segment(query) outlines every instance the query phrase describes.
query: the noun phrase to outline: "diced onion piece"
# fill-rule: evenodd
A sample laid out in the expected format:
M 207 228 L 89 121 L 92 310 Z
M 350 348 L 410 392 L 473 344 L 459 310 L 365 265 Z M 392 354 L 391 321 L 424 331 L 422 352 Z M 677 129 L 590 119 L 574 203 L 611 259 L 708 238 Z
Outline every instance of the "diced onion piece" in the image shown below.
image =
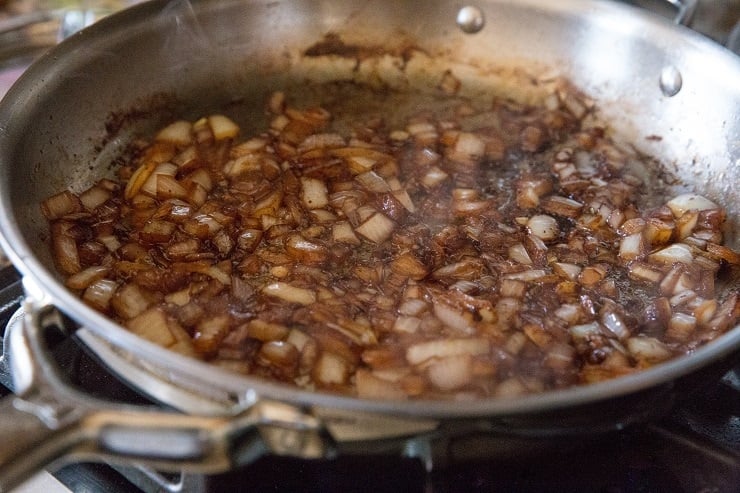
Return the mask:
M 459 132 L 454 145 L 454 152 L 451 157 L 452 159 L 466 161 L 476 161 L 482 158 L 485 153 L 485 143 L 477 134 L 466 132 Z
M 332 237 L 334 241 L 354 245 L 358 245 L 362 242 L 355 234 L 354 230 L 348 221 L 339 221 L 332 226 Z
M 583 118 L 588 110 L 588 106 L 573 94 L 571 93 L 566 93 L 560 97 L 562 97 L 562 102 L 569 112 L 573 114 L 577 119 Z
M 596 322 L 591 322 L 591 323 L 576 325 L 570 327 L 569 332 L 574 341 L 579 342 L 587 342 L 588 340 L 601 334 L 601 330 L 599 324 Z
M 532 235 L 534 235 L 545 242 L 557 239 L 559 232 L 559 227 L 556 219 L 548 215 L 533 215 L 527 222 L 527 227 Z
M 629 337 L 625 343 L 628 350 L 632 356 L 642 363 L 647 364 L 652 364 L 667 360 L 673 355 L 668 347 L 657 339 L 645 336 Z
M 695 317 L 684 313 L 679 312 L 673 314 L 670 319 L 666 332 L 666 336 L 673 340 L 682 341 L 687 341 L 695 330 L 697 322 Z
M 688 265 L 691 265 L 693 261 L 693 257 L 691 249 L 687 245 L 676 243 L 660 250 L 649 255 L 649 260 L 660 263 L 671 265 L 675 263 L 680 263 Z
M 364 369 L 358 369 L 355 375 L 358 397 L 368 399 L 378 399 L 401 400 L 407 398 L 407 394 L 402 390 L 398 384 L 385 379 L 379 378 L 369 371 Z
M 325 183 L 321 180 L 313 178 L 303 177 L 301 179 L 302 192 L 301 199 L 308 209 L 318 209 L 326 207 L 329 202 L 327 189 Z
M 421 325 L 421 319 L 417 317 L 413 316 L 399 316 L 395 321 L 393 327 L 393 331 L 401 333 L 416 333 Z
M 254 205 L 254 216 L 259 217 L 263 215 L 275 215 L 282 203 L 284 196 L 283 190 L 281 189 L 274 190 Z
M 716 243 L 709 242 L 706 246 L 707 254 L 713 258 L 726 261 L 730 264 L 735 265 L 740 265 L 740 254 L 729 248 L 725 246 L 716 244 Z
M 715 313 L 715 315 L 707 325 L 709 329 L 721 331 L 722 330 L 727 330 L 731 323 L 735 323 L 740 312 L 740 305 L 738 302 L 739 298 L 736 292 L 726 298 L 718 308 Z
M 352 156 L 345 159 L 349 168 L 353 173 L 357 174 L 372 170 L 372 169 L 377 162 L 377 160 L 370 157 L 364 156 Z
M 495 396 L 502 399 L 513 398 L 527 393 L 527 388 L 517 377 L 510 377 L 499 384 L 495 390 Z
M 518 206 L 524 208 L 528 209 L 537 207 L 540 203 L 540 198 L 552 191 L 553 184 L 549 178 L 535 178 L 533 177 L 520 180 L 517 183 L 516 201 Z
M 155 140 L 167 142 L 183 147 L 189 145 L 192 141 L 192 124 L 188 121 L 180 120 L 172 123 L 160 130 L 155 136 Z
M 613 209 L 609 215 L 606 220 L 607 223 L 612 229 L 617 230 L 621 225 L 624 221 L 625 215 L 623 211 L 619 209 Z
M 145 224 L 140 233 L 140 240 L 148 244 L 152 244 L 165 243 L 169 242 L 176 228 L 176 224 L 168 221 L 160 220 L 152 220 Z
M 296 369 L 299 362 L 300 354 L 296 347 L 290 343 L 285 341 L 274 340 L 264 343 L 261 347 L 257 357 L 262 362 L 267 366 L 277 367 L 288 374 L 292 374 Z
M 234 139 L 239 134 L 240 128 L 232 120 L 225 116 L 216 114 L 217 115 L 212 115 L 207 118 L 208 124 L 213 134 L 214 139 L 217 141 L 228 139 Z
M 623 222 L 619 229 L 619 233 L 627 236 L 632 235 L 636 233 L 641 233 L 645 229 L 646 221 L 642 218 L 633 218 L 627 220 Z
M 344 138 L 338 134 L 334 133 L 320 133 L 310 135 L 303 140 L 299 145 L 297 149 L 298 153 L 305 155 L 306 152 L 316 149 L 341 148 L 345 146 Z
M 420 180 L 423 185 L 428 188 L 432 188 L 436 187 L 446 180 L 449 176 L 447 173 L 437 166 L 432 166 Z
M 302 352 L 305 348 L 310 345 L 313 339 L 304 332 L 300 330 L 296 329 L 291 329 L 286 339 L 285 340 Z
M 433 272 L 433 277 L 436 279 L 477 279 L 483 270 L 483 266 L 479 260 L 471 257 L 467 257 L 457 262 L 442 266 Z
M 561 196 L 553 195 L 542 200 L 541 206 L 544 211 L 557 216 L 572 218 L 577 217 L 583 208 L 583 204 L 575 200 Z
M 129 283 L 119 288 L 111 301 L 111 305 L 115 312 L 124 319 L 130 319 L 140 314 L 150 306 L 151 302 L 144 294 L 137 284 Z
M 308 289 L 296 287 L 284 282 L 276 282 L 266 285 L 262 290 L 263 293 L 269 296 L 278 298 L 291 303 L 296 303 L 304 305 L 309 305 L 316 302 L 316 293 L 313 291 Z
M 130 200 L 137 195 L 139 191 L 152 174 L 159 164 L 154 161 L 149 161 L 137 168 L 126 184 L 125 192 L 124 196 L 126 200 Z
M 454 201 L 453 199 L 453 209 L 456 214 L 461 216 L 466 215 L 478 215 L 490 207 L 491 203 L 489 200 L 464 200 Z
M 110 199 L 112 192 L 100 186 L 94 186 L 80 194 L 79 199 L 87 211 L 92 211 Z
M 430 381 L 437 388 L 444 391 L 449 391 L 456 390 L 465 386 L 470 383 L 473 375 L 473 366 L 471 354 L 459 354 L 433 360 L 427 368 L 427 374 Z
M 585 266 L 578 276 L 578 281 L 582 284 L 586 286 L 593 286 L 603 280 L 607 273 L 606 268 L 600 265 Z
M 427 309 L 428 305 L 424 300 L 416 298 L 412 298 L 404 301 L 398 308 L 398 312 L 403 315 L 413 316 L 417 316 Z
M 650 265 L 643 262 L 635 261 L 628 266 L 628 274 L 630 278 L 637 280 L 653 283 L 657 283 L 663 278 L 663 273 L 659 270 Z
M 522 331 L 532 343 L 543 349 L 550 345 L 552 341 L 552 336 L 543 326 L 539 324 L 527 323 L 522 327 Z
M 641 233 L 635 233 L 624 237 L 621 241 L 618 256 L 624 261 L 629 261 L 641 257 L 645 251 L 645 246 L 642 235 Z
M 412 213 L 416 213 L 416 208 L 410 196 L 406 190 L 393 190 L 392 194 L 404 207 L 408 212 Z
M 375 213 L 354 230 L 358 233 L 369 240 L 375 243 L 380 243 L 388 239 L 395 228 L 396 224 L 395 222 L 386 216 L 380 213 Z
M 718 306 L 718 302 L 713 299 L 703 300 L 693 311 L 693 314 L 695 318 L 697 323 L 701 326 L 706 326 L 711 321 L 715 314 L 717 310 Z
M 401 130 L 394 130 L 389 135 L 392 140 L 397 141 L 403 141 L 408 139 L 409 137 L 409 133 L 405 131 Z
M 373 171 L 368 171 L 363 173 L 358 174 L 355 178 L 360 184 L 368 190 L 375 193 L 387 193 L 391 191 L 391 189 L 385 179 Z
M 317 223 L 331 223 L 337 220 L 337 216 L 331 212 L 325 209 L 314 209 L 309 212 L 313 217 Z
M 524 347 L 528 342 L 527 336 L 522 332 L 513 332 L 508 338 L 503 345 L 504 349 L 513 355 L 519 354 Z
M 224 285 L 228 287 L 231 283 L 231 278 L 230 274 L 224 271 L 218 267 L 214 265 L 215 266 L 210 266 L 202 272 Z
M 564 321 L 570 324 L 574 324 L 580 319 L 581 313 L 581 309 L 579 305 L 575 304 L 562 304 L 556 311 L 555 309 L 554 315 Z
M 177 340 L 170 329 L 173 324 L 162 310 L 158 308 L 152 308 L 142 312 L 127 322 L 126 325 L 133 333 L 163 347 L 169 347 L 175 344 Z
M 602 313 L 601 320 L 602 324 L 613 334 L 619 339 L 623 340 L 630 336 L 630 331 L 620 315 L 614 312 L 609 311 Z
M 297 233 L 289 237 L 285 244 L 285 248 L 287 253 L 296 259 L 309 265 L 322 263 L 327 259 L 328 255 L 327 248 L 322 245 L 307 240 Z
M 464 354 L 474 356 L 488 353 L 490 349 L 489 342 L 486 338 L 448 338 L 450 339 L 428 341 L 414 344 L 409 347 L 406 352 L 406 358 L 409 363 L 415 365 L 422 363 L 432 358 L 440 358 Z
M 669 243 L 674 233 L 675 224 L 672 222 L 668 222 L 658 218 L 649 218 L 646 222 L 646 226 L 643 232 L 644 238 L 649 245 L 661 245 Z
M 193 338 L 193 345 L 197 352 L 203 354 L 210 354 L 218 350 L 218 346 L 228 333 L 229 329 L 229 317 L 226 315 L 217 315 L 217 316 L 205 318 L 196 326 Z
M 199 156 L 197 148 L 195 145 L 189 145 L 178 154 L 172 158 L 171 162 L 176 165 L 181 169 L 191 169 L 199 165 Z
M 167 163 L 161 163 L 157 165 L 151 174 L 141 186 L 140 191 L 152 197 L 156 197 L 158 190 L 157 182 L 160 175 L 165 175 L 173 177 L 176 175 L 178 167 L 175 164 L 166 162 Z
M 508 253 L 510 259 L 516 262 L 526 265 L 532 265 L 533 262 L 526 249 L 521 243 L 517 243 L 509 248 Z
M 110 305 L 110 302 L 119 284 L 115 281 L 107 279 L 100 279 L 90 284 L 84 292 L 82 298 L 87 304 L 100 311 L 107 311 Z
M 51 224 L 52 245 L 54 260 L 57 266 L 61 272 L 68 275 L 77 273 L 81 270 L 81 266 L 79 253 L 75 239 L 70 235 L 69 231 L 73 224 L 62 221 L 58 221 Z
M 692 210 L 694 211 L 685 211 L 681 216 L 676 218 L 676 228 L 679 240 L 683 240 L 691 235 L 698 222 L 699 215 L 698 211 Z
M 690 290 L 694 290 L 696 286 L 694 279 L 690 276 L 683 272 L 678 278 L 674 286 L 673 293 L 671 294 L 678 294 L 684 291 Z
M 114 252 L 118 250 L 121 246 L 121 244 L 117 237 L 113 235 L 104 235 L 97 238 L 110 252 Z
M 710 200 L 700 195 L 692 193 L 686 193 L 678 196 L 668 201 L 666 205 L 670 208 L 675 217 L 681 217 L 688 211 L 701 211 L 720 208 L 719 206 Z
M 556 369 L 567 369 L 572 367 L 574 361 L 575 351 L 573 347 L 565 343 L 557 343 L 557 342 L 548 346 L 546 360 L 545 358 L 545 363 L 548 367 Z
M 509 297 L 501 297 L 496 304 L 495 311 L 498 318 L 498 324 L 507 329 L 515 321 L 519 313 L 522 303 L 522 301 L 518 299 Z
M 83 208 L 79 198 L 70 191 L 63 191 L 48 198 L 41 203 L 42 213 L 47 220 L 52 221 L 60 218 L 68 214 L 79 212 Z
M 225 174 L 230 178 L 235 180 L 252 175 L 254 175 L 261 172 L 264 160 L 265 161 L 269 160 L 258 153 L 250 153 L 238 157 L 225 163 L 223 169 Z
M 68 277 L 64 284 L 71 289 L 85 289 L 91 284 L 105 277 L 111 269 L 105 266 L 92 266 L 78 272 Z
M 174 321 L 169 319 L 165 313 L 159 308 L 150 308 L 127 322 L 126 325 L 130 331 L 160 346 L 176 350 L 180 352 L 188 353 L 188 346 L 190 346 L 190 338 L 186 331 Z
M 582 270 L 580 266 L 573 264 L 560 262 L 556 262 L 552 264 L 553 272 L 559 275 L 567 278 L 571 280 L 576 280 L 581 272 Z
M 438 301 L 433 304 L 433 311 L 435 315 L 442 323 L 458 332 L 467 333 L 471 332 L 471 326 L 472 320 L 469 313 L 467 314 L 444 302 Z
M 436 128 L 433 123 L 425 122 L 414 122 L 407 125 L 406 130 L 410 135 L 415 136 L 422 134 L 432 133 L 436 133 Z
M 662 294 L 668 295 L 673 293 L 676 285 L 684 272 L 684 267 L 680 264 L 675 264 L 671 269 L 663 278 L 660 283 L 659 287 Z
M 208 192 L 204 187 L 197 183 L 194 183 L 189 187 L 187 200 L 188 202 L 197 206 L 203 205 L 206 201 Z
M 412 279 L 419 280 L 427 276 L 429 272 L 428 268 L 410 252 L 404 252 L 398 256 L 391 262 L 390 267 L 393 272 Z
M 540 269 L 532 269 L 526 271 L 510 273 L 504 275 L 504 279 L 513 279 L 525 281 L 532 281 L 543 278 L 547 275 L 547 271 Z
M 247 334 L 252 338 L 262 342 L 284 340 L 290 332 L 290 329 L 284 325 L 265 321 L 258 319 L 248 321 L 247 326 Z
M 516 279 L 502 279 L 500 285 L 500 293 L 502 297 L 523 298 L 526 293 L 527 285 L 524 281 Z
M 180 306 L 184 306 L 191 301 L 191 296 L 189 287 L 181 290 L 170 293 L 164 297 L 165 301 L 168 303 Z
M 338 385 L 344 384 L 349 377 L 349 365 L 345 359 L 333 353 L 327 352 L 323 352 L 316 363 L 313 373 L 313 378 L 319 383 L 325 386 Z
M 670 298 L 669 302 L 672 307 L 677 307 L 683 304 L 689 303 L 696 299 L 698 295 L 695 291 L 691 290 L 685 290 L 676 294 Z
M 162 174 L 156 174 L 156 196 L 161 199 L 167 199 L 174 198 L 183 199 L 188 196 L 188 192 L 173 176 Z

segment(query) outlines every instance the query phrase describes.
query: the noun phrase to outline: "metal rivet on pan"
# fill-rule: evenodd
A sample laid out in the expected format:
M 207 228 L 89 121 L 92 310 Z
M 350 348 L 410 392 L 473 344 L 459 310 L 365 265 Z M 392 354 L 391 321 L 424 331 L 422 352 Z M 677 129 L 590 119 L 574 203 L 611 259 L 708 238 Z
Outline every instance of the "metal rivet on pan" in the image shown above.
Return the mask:
M 682 87 L 682 75 L 676 67 L 671 65 L 672 66 L 665 66 L 661 72 L 659 84 L 662 92 L 665 96 L 670 97 L 674 96 L 679 93 Z
M 470 6 L 465 6 L 459 10 L 456 20 L 458 27 L 463 31 L 470 34 L 479 32 L 485 26 L 485 19 L 482 11 L 478 7 Z

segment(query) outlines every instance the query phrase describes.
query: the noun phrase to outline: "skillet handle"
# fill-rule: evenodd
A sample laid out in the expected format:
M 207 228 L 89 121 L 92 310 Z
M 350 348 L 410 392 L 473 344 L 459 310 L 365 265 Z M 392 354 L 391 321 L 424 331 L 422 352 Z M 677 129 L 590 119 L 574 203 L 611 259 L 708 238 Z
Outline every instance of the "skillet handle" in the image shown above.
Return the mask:
M 687 26 L 690 24 L 692 20 L 698 5 L 698 0 L 665 0 L 677 9 L 677 13 L 673 20 L 677 24 Z
M 82 440 L 80 434 L 73 432 L 76 428 L 74 419 L 54 429 L 50 428 L 36 414 L 28 412 L 32 404 L 11 394 L 0 401 L 0 434 L 3 438 L 3 444 L 0 448 L 0 491 L 5 492 L 18 485 L 45 466 L 53 463 Z
M 80 443 L 83 437 L 79 432 L 79 423 L 88 414 L 87 406 L 69 402 L 60 392 L 67 387 L 63 384 L 54 385 L 59 378 L 43 357 L 46 351 L 40 340 L 41 328 L 57 324 L 58 320 L 51 311 L 30 309 L 29 315 L 19 317 L 16 322 L 7 325 L 1 362 L 13 378 L 13 388 L 18 395 L 10 395 L 0 400 L 0 434 L 3 438 L 0 448 L 0 491 L 6 491 L 26 479 L 34 472 L 54 462 Z M 44 375 L 49 370 L 53 375 L 50 381 Z
M 274 403 L 260 403 L 238 415 L 217 417 L 194 416 L 137 408 L 111 405 L 95 409 L 88 405 L 95 399 L 67 396 L 52 403 L 54 396 L 40 394 L 31 398 L 10 396 L 0 400 L 0 433 L 4 440 L 0 448 L 0 492 L 9 492 L 44 467 L 54 468 L 62 462 L 78 459 L 144 465 L 158 471 L 174 473 L 184 471 L 208 474 L 224 472 L 237 466 L 251 463 L 267 453 L 297 456 L 303 458 L 325 458 L 334 455 L 328 434 L 321 432 L 318 421 L 313 418 L 297 414 L 294 408 Z
M 143 464 L 160 471 L 173 472 L 188 471 L 204 473 L 222 472 L 235 466 L 250 463 L 266 453 L 270 453 L 308 458 L 330 457 L 334 452 L 333 442 L 320 420 L 292 406 L 268 401 L 259 401 L 247 408 L 232 409 L 219 416 L 197 416 L 102 401 L 70 388 L 63 380 L 45 345 L 44 331 L 64 325 L 55 308 L 30 296 L 24 302 L 25 316 L 22 322 L 9 326 L 2 360 L 10 363 L 16 396 L 8 396 L 0 401 L 0 492 L 8 491 L 45 466 L 54 466 L 63 460 L 88 460 Z

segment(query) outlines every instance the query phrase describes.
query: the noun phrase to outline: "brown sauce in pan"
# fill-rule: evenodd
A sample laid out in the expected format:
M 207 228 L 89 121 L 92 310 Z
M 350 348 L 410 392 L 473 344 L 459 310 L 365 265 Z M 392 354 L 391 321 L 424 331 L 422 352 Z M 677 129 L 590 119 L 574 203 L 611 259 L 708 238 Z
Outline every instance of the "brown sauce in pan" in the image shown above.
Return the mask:
M 178 121 L 136 144 L 132 157 L 119 168 L 117 180 L 103 179 L 82 193 L 62 192 L 41 204 L 51 228 L 54 257 L 68 284 L 83 300 L 139 335 L 165 347 L 237 371 L 307 388 L 373 398 L 461 399 L 514 396 L 606 380 L 640 370 L 687 353 L 735 326 L 740 309 L 736 291 L 717 289 L 716 279 L 737 267 L 739 254 L 722 245 L 723 208 L 702 197 L 688 194 L 665 199 L 651 160 L 613 142 L 607 129 L 588 122 L 589 107 L 574 94 L 554 93 L 539 107 L 497 98 L 483 108 L 450 97 L 445 104 L 416 108 L 405 121 L 389 120 L 377 111 L 338 121 L 326 109 L 303 105 L 276 92 L 267 103 L 270 126 L 245 136 L 231 120 L 218 114 L 192 122 Z

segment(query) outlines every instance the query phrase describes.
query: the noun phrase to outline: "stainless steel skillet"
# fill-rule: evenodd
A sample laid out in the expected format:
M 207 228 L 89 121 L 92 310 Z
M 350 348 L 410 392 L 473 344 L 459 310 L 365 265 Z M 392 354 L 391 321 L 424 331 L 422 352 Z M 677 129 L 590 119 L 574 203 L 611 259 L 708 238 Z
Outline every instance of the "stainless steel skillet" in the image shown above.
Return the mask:
M 64 188 L 81 189 L 109 171 L 109 162 L 136 133 L 152 130 L 174 116 L 191 116 L 224 107 L 247 129 L 259 126 L 263 98 L 275 87 L 293 89 L 339 79 L 423 92 L 435 90 L 436 76 L 449 68 L 460 75 L 472 92 L 509 91 L 521 98 L 535 98 L 554 74 L 566 76 L 596 101 L 602 118 L 642 150 L 660 158 L 682 186 L 721 202 L 729 211 L 728 243 L 738 248 L 740 152 L 740 66 L 737 57 L 693 33 L 630 8 L 607 2 L 488 1 L 477 4 L 485 22 L 457 24 L 459 5 L 438 1 L 420 3 L 381 1 L 315 2 L 210 1 L 149 3 L 114 16 L 72 37 L 32 67 L 0 104 L 0 229 L 11 258 L 22 273 L 28 297 L 26 321 L 7 336 L 20 397 L 3 402 L 1 426 L 17 438 L 0 452 L 0 475 L 9 485 L 21 480 L 30 469 L 60 456 L 133 459 L 169 469 L 185 466 L 218 471 L 249 460 L 264 451 L 321 457 L 335 449 L 389 438 L 416 439 L 463 429 L 504 429 L 530 433 L 560 432 L 587 426 L 617 427 L 661 411 L 680 391 L 736 359 L 740 342 L 740 327 L 690 355 L 638 374 L 597 385 L 508 400 L 489 400 L 462 403 L 369 401 L 300 391 L 233 374 L 177 356 L 139 339 L 82 304 L 60 284 L 44 241 L 46 226 L 37 206 L 44 198 Z M 48 326 L 61 325 L 55 306 L 75 321 L 76 335 L 118 373 L 158 400 L 191 414 L 182 415 L 126 409 L 98 402 L 63 389 L 43 355 L 42 333 Z M 347 46 L 359 47 L 353 56 L 305 56 L 306 50 L 329 33 L 337 34 Z M 737 279 L 728 280 L 728 289 L 737 289 Z

